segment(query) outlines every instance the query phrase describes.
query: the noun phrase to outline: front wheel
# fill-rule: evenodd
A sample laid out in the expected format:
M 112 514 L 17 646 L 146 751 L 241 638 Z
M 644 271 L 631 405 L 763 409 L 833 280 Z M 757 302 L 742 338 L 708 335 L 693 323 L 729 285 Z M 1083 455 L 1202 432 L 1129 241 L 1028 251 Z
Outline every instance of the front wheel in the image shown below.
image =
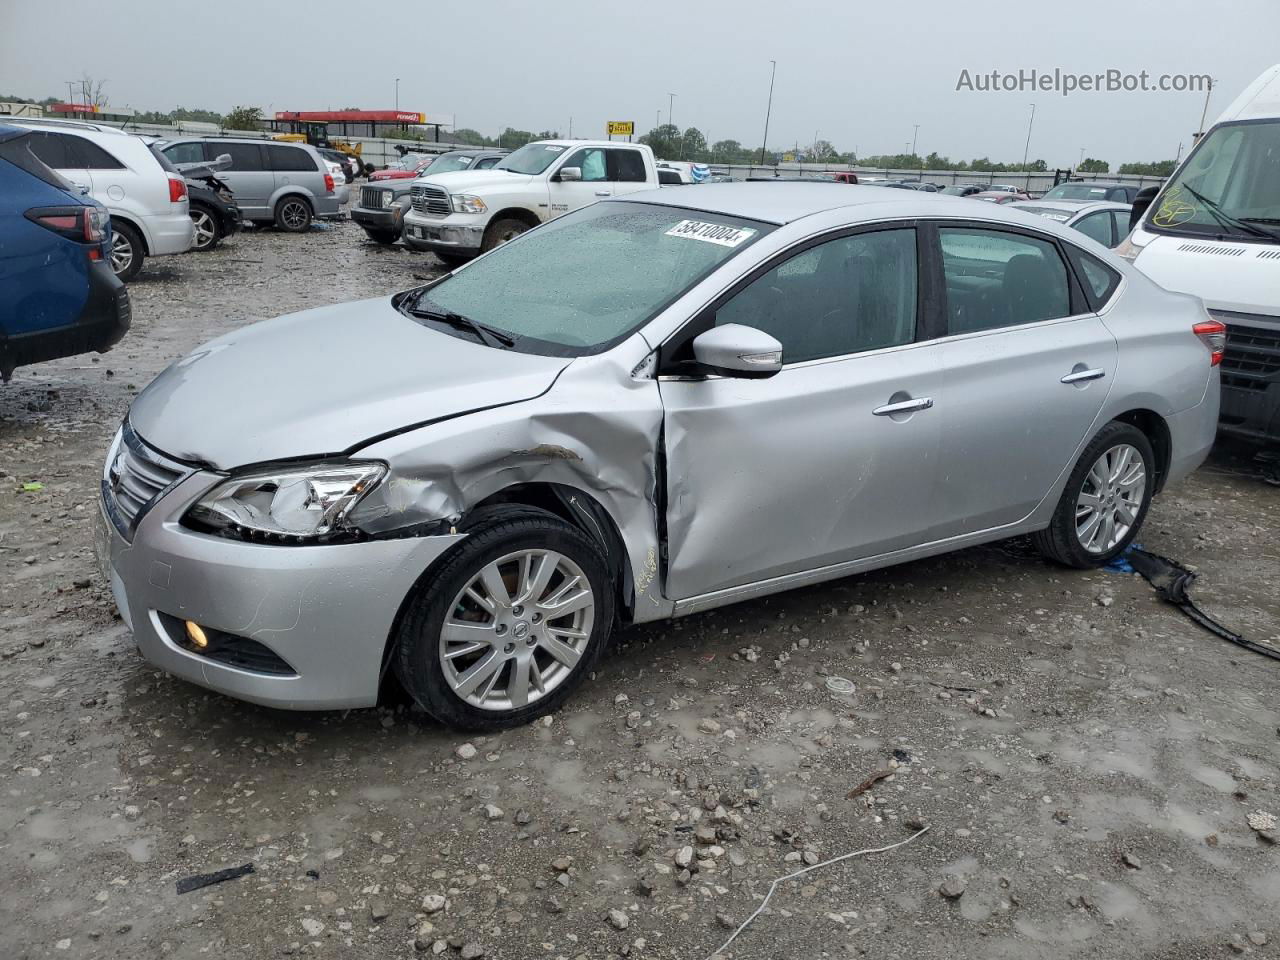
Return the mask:
M 511 240 L 530 229 L 529 225 L 521 220 L 510 218 L 504 218 L 489 225 L 484 234 L 482 245 L 482 252 L 487 252 Z
M 519 508 L 494 513 L 474 526 L 441 568 L 415 589 L 400 626 L 394 665 L 402 685 L 427 712 L 448 725 L 472 729 L 496 729 L 518 725 L 558 708 L 597 663 L 611 635 L 614 615 L 613 591 L 602 549 L 583 532 L 545 511 Z
M 308 230 L 312 221 L 312 211 L 306 200 L 298 196 L 287 196 L 277 204 L 275 215 L 276 226 L 288 232 L 301 233 Z
M 391 245 L 397 242 L 400 238 L 400 233 L 397 231 L 376 229 L 366 229 L 367 236 L 376 243 L 384 245 Z
M 222 237 L 222 232 L 218 220 L 210 210 L 201 206 L 192 206 L 190 210 L 190 217 L 193 223 L 194 231 L 192 249 L 198 252 L 207 252 L 217 247 Z
M 1114 421 L 1103 428 L 1085 448 L 1072 472 L 1049 526 L 1034 535 L 1034 543 L 1045 556 L 1067 566 L 1083 569 L 1102 566 L 1129 547 L 1142 526 L 1154 493 L 1155 477 L 1155 459 L 1153 449 L 1145 434 L 1130 424 Z
M 122 282 L 129 282 L 141 271 L 145 258 L 141 237 L 133 227 L 121 221 L 112 222 L 112 233 L 110 249 L 110 261 L 113 272 Z

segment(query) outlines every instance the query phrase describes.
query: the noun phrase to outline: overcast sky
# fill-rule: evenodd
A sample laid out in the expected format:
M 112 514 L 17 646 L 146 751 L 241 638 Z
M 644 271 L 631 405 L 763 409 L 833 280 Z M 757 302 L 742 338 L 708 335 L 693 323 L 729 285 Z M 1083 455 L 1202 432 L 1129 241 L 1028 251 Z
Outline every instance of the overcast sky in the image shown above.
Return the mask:
M 758 146 L 763 130 L 771 59 L 778 61 L 769 144 L 778 147 L 821 138 L 862 155 L 903 151 L 919 123 L 917 150 L 958 157 L 1021 161 L 1032 101 L 1037 105 L 1029 152 L 1054 166 L 1071 166 L 1084 153 L 1113 163 L 1171 158 L 1199 124 L 1203 93 L 1098 93 L 956 92 L 959 75 L 1023 70 L 1211 75 L 1216 80 L 1209 120 L 1280 55 L 1280 0 L 1074 0 L 1070 4 L 919 0 L 909 3 L 789 0 L 732 0 L 722 3 L 612 3 L 600 0 L 405 2 L 356 3 L 319 0 L 226 0 L 194 5 L 164 0 L 0 0 L 0 94 L 66 97 L 66 81 L 87 73 L 104 80 L 111 103 L 141 110 L 189 106 L 225 111 L 241 103 L 268 109 L 392 108 L 398 75 L 401 108 L 456 115 L 457 123 L 493 135 L 501 128 L 573 130 L 575 137 L 603 135 L 605 120 L 634 120 L 640 133 L 667 117 L 668 93 L 675 93 L 674 122 L 699 127 L 711 141 L 727 138 Z

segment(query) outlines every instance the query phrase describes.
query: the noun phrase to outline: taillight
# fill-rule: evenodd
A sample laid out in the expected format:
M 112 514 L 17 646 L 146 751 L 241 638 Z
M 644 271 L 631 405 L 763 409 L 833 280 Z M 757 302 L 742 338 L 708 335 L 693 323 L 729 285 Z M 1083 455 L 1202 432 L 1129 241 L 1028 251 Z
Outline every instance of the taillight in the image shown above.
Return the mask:
M 187 199 L 188 195 L 187 186 L 184 180 L 180 175 L 169 173 L 169 196 L 170 202 L 179 202 Z
M 104 210 L 90 207 L 58 207 L 56 208 L 35 208 L 25 212 L 26 218 L 73 241 L 91 244 L 100 244 L 105 238 L 105 226 L 107 222 L 107 215 Z
M 1227 328 L 1225 324 L 1217 320 L 1206 320 L 1193 325 L 1193 331 L 1211 352 L 1211 366 L 1218 366 L 1223 360 L 1227 337 Z
M 324 180 L 326 192 L 334 192 L 335 186 L 335 182 L 331 174 L 327 173 L 324 176 Z

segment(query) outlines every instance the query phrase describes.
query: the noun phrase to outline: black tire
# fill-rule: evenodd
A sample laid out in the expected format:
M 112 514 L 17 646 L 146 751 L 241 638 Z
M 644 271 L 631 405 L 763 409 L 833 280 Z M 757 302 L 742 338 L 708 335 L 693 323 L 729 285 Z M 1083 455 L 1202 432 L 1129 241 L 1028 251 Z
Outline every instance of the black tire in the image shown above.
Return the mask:
M 533 508 L 506 507 L 476 519 L 467 536 L 412 592 L 401 618 L 392 663 L 399 681 L 421 707 L 439 721 L 454 728 L 478 730 L 500 729 L 520 725 L 559 708 L 585 676 L 591 674 L 607 646 L 614 624 L 614 585 L 610 579 L 606 559 L 599 544 L 577 528 L 547 512 Z M 440 652 L 441 632 L 456 597 L 486 565 L 524 548 L 553 550 L 575 563 L 589 581 L 594 605 L 592 625 L 575 665 L 553 687 L 521 708 L 490 709 L 471 704 L 453 690 L 445 673 Z M 499 667 L 495 679 L 510 683 L 515 667 Z
M 463 255 L 437 252 L 435 255 L 441 260 L 443 264 L 451 270 L 456 268 L 468 262 L 473 258 L 468 255 Z
M 1081 569 L 1101 567 L 1128 548 L 1140 530 L 1150 506 L 1156 481 L 1155 456 L 1150 442 L 1142 431 L 1127 423 L 1112 421 L 1103 428 L 1085 448 L 1071 474 L 1048 527 L 1032 535 L 1034 544 L 1046 557 L 1065 566 Z M 1077 531 L 1077 501 L 1084 491 L 1090 472 L 1103 453 L 1122 444 L 1127 444 L 1138 452 L 1142 459 L 1145 472 L 1145 486 L 1136 516 L 1125 535 L 1111 547 L 1095 553 L 1083 544 Z
M 198 252 L 207 252 L 217 248 L 223 236 L 223 230 L 221 222 L 215 211 L 203 205 L 198 204 L 190 206 L 190 216 L 196 229 L 191 250 Z
M 385 245 L 391 245 L 397 242 L 400 238 L 400 233 L 396 231 L 366 229 L 366 233 L 369 238 L 377 243 Z
M 514 218 L 505 218 L 492 222 L 487 228 L 484 235 L 481 251 L 486 253 L 532 228 L 526 222 Z
M 296 194 L 287 195 L 277 202 L 274 215 L 274 220 L 276 227 L 287 232 L 300 233 L 306 232 L 310 228 L 313 217 L 311 206 L 305 198 Z
M 127 283 L 136 277 L 141 270 L 145 261 L 144 245 L 138 231 L 129 224 L 118 220 L 113 220 L 111 224 L 112 236 L 110 255 L 113 272 L 122 281 Z

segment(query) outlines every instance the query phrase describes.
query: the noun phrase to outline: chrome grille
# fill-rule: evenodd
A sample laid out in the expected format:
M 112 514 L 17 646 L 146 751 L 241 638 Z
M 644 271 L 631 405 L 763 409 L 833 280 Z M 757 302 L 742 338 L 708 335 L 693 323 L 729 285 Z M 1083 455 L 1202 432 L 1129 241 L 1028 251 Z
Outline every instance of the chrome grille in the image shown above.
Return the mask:
M 432 215 L 443 216 L 451 212 L 448 195 L 445 191 L 435 187 L 414 185 L 411 189 L 411 204 L 415 211 Z
M 386 201 L 389 196 L 389 192 L 381 188 L 368 186 L 363 186 L 361 192 L 361 206 L 367 209 L 383 209 L 386 205 Z
M 1280 377 L 1280 319 L 1218 311 L 1210 311 L 1214 316 L 1228 325 L 1227 340 L 1222 365 L 1222 385 L 1244 390 L 1263 391 Z M 1247 323 L 1250 318 L 1273 324 L 1265 327 Z
M 191 469 L 164 456 L 146 446 L 127 423 L 121 430 L 111 448 L 102 483 L 102 494 L 113 522 L 124 538 L 131 540 L 134 527 L 159 496 L 191 473 Z

